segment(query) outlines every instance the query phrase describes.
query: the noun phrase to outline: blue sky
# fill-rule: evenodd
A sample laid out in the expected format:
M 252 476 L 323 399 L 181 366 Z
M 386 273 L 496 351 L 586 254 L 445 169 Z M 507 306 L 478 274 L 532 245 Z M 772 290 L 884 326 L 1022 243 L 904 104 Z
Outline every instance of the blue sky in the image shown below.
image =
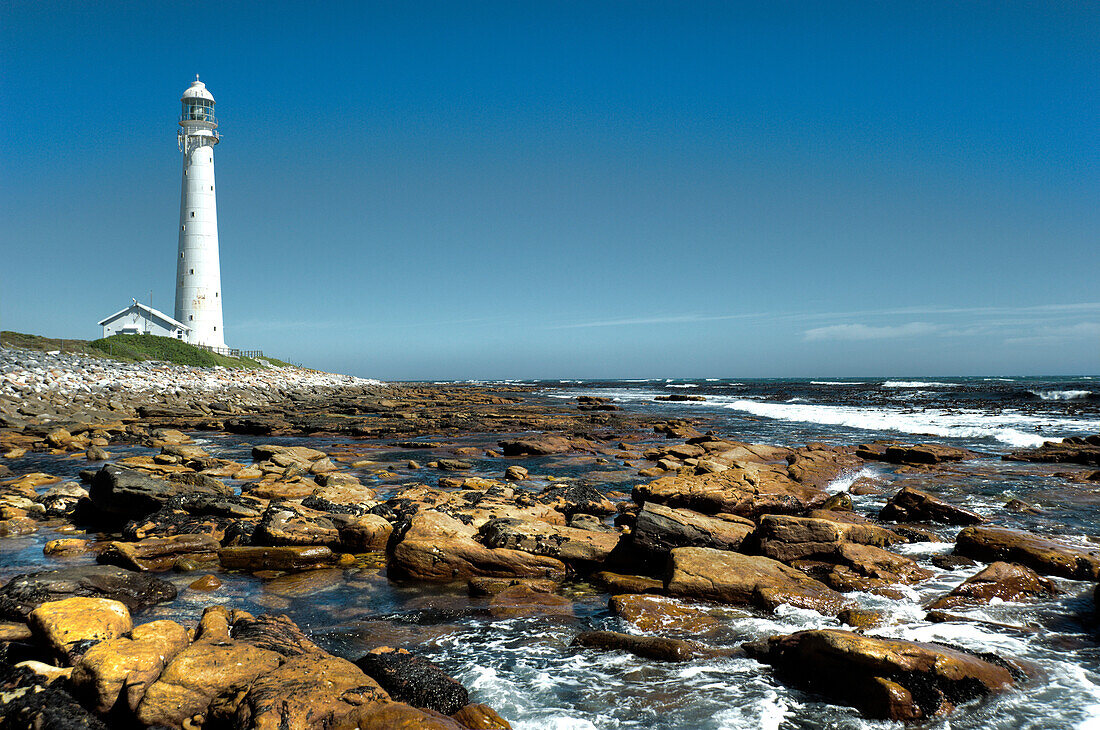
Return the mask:
M 388 379 L 1013 374 L 1100 373 L 1100 135 L 1100 3 L 931 2 L 551 2 L 233 3 L 15 2 L 0 10 L 0 92 L 6 100 L 0 158 L 0 327 L 64 337 L 97 337 L 96 321 L 137 297 L 171 313 L 181 164 L 174 137 L 179 96 L 198 72 L 216 97 L 223 141 L 215 151 L 226 331 L 228 343 L 335 370 Z

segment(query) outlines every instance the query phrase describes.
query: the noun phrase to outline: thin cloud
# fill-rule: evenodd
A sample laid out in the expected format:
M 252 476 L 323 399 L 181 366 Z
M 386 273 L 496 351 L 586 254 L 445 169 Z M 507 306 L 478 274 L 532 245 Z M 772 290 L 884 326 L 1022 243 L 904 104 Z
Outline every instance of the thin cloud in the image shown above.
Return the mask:
M 811 329 L 804 332 L 804 338 L 808 341 L 854 341 L 888 339 L 925 336 L 939 333 L 943 330 L 942 326 L 921 322 L 913 322 L 901 325 L 872 326 L 864 324 L 840 324 Z
M 704 322 L 742 319 L 765 318 L 774 316 L 764 313 L 746 313 L 742 314 L 716 315 L 706 315 L 692 314 L 603 320 L 555 325 L 548 329 L 566 329 L 596 327 L 607 327 L 664 324 L 686 324 Z
M 1005 344 L 1014 345 L 1060 344 L 1084 340 L 1092 340 L 1100 345 L 1100 323 L 1094 322 L 1080 322 L 1073 325 L 1047 328 L 1031 332 L 1024 336 L 1013 337 L 1005 339 Z

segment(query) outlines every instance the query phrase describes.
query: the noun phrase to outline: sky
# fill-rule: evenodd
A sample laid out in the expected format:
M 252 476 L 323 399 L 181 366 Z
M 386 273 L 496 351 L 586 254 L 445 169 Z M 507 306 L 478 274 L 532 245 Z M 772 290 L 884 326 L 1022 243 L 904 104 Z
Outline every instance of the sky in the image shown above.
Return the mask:
M 180 95 L 198 73 L 216 98 L 222 141 L 215 149 L 225 328 L 228 344 L 329 370 L 389 380 L 462 379 L 1100 374 L 1100 2 L 570 2 L 432 2 L 266 3 L 72 2 L 9 0 L 0 6 L 0 122 L 0 329 L 94 340 L 98 321 L 137 299 L 172 314 L 182 164 L 175 137 Z

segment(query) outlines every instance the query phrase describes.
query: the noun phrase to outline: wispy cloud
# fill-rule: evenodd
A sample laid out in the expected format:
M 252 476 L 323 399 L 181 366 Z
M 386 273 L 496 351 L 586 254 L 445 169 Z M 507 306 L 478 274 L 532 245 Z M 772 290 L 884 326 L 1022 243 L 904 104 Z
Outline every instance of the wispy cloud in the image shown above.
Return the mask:
M 1080 322 L 1072 325 L 1033 330 L 1022 336 L 1016 336 L 1005 339 L 1005 343 L 1011 345 L 1054 345 L 1083 340 L 1093 340 L 1100 350 L 1100 322 Z
M 727 320 L 768 318 L 775 316 L 765 313 L 743 313 L 739 314 L 712 315 L 692 314 L 599 320 L 576 323 L 553 325 L 548 329 L 565 329 L 599 327 L 631 326 L 661 324 L 687 324 Z
M 804 339 L 811 341 L 844 340 L 867 340 L 890 339 L 925 336 L 935 334 L 945 329 L 943 326 L 924 322 L 912 322 L 900 325 L 873 326 L 864 324 L 841 324 L 821 327 L 808 330 L 804 333 Z

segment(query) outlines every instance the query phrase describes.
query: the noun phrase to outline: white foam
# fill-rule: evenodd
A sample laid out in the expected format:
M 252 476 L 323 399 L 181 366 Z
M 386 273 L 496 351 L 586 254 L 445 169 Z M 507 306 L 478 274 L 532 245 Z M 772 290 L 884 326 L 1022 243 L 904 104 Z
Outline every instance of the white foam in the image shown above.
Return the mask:
M 857 471 L 849 473 L 843 474 L 833 480 L 825 487 L 825 491 L 830 494 L 835 494 L 847 492 L 856 481 L 861 478 L 872 478 L 878 475 L 872 467 L 865 467 Z
M 816 385 L 831 385 L 850 386 L 865 385 L 865 382 L 847 381 L 811 381 L 811 384 Z
M 1092 391 L 1086 390 L 1041 390 L 1037 391 L 1031 390 L 1028 392 L 1046 401 L 1061 401 L 1087 399 L 1092 393 Z
M 903 411 L 895 409 L 871 409 L 843 406 L 764 402 L 745 399 L 739 399 L 721 406 L 758 416 L 780 420 L 842 426 L 872 431 L 884 431 L 967 439 L 993 439 L 1014 447 L 1037 447 L 1048 441 L 1062 440 L 1035 433 L 1038 428 L 1078 432 L 1093 432 L 1100 429 L 1100 422 L 1066 419 L 1052 419 L 1011 413 L 991 414 L 970 410 L 956 410 L 928 409 L 920 411 Z
M 958 387 L 959 384 L 934 381 L 896 381 L 890 380 L 882 383 L 882 388 L 924 388 L 947 387 L 951 388 Z
M 689 384 L 670 384 L 666 387 L 673 388 L 696 388 L 700 387 L 696 384 L 692 384 L 688 383 Z

